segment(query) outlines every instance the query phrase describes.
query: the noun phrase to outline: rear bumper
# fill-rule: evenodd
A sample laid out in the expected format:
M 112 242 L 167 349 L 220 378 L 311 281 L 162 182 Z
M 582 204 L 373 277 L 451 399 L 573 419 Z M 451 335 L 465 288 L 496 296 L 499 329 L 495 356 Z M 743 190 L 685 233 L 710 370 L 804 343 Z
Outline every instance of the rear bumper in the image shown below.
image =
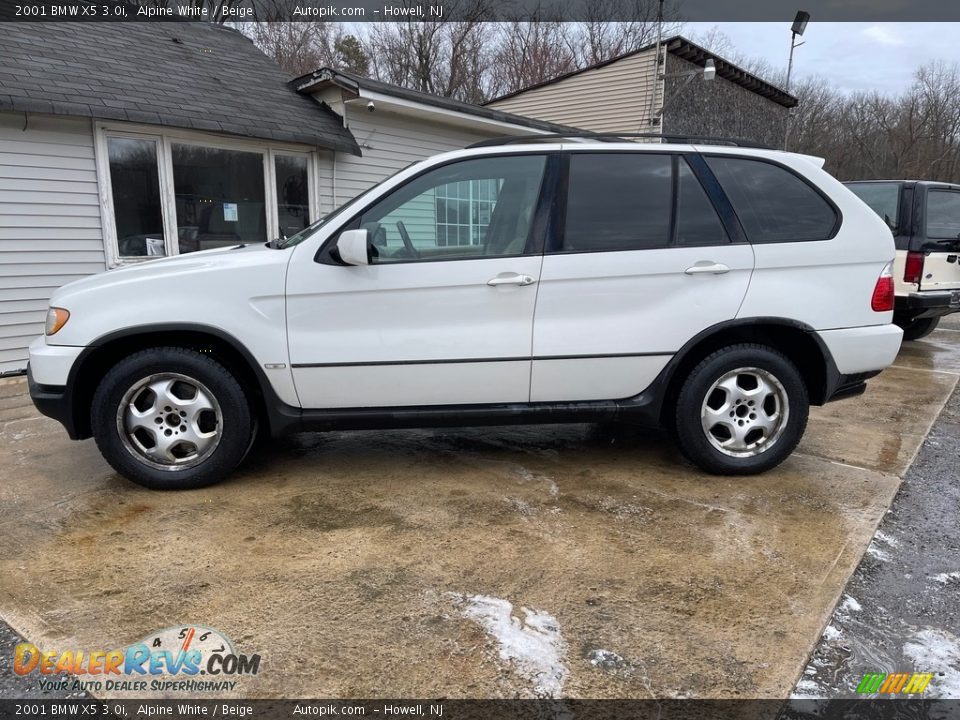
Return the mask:
M 943 316 L 960 311 L 960 291 L 928 291 L 911 293 L 896 297 L 895 305 L 897 315 L 912 319 L 919 319 Z
M 839 376 L 855 376 L 867 373 L 875 374 L 893 363 L 899 351 L 903 336 L 903 332 L 897 325 L 890 324 L 850 328 L 816 331 L 830 352 Z M 842 380 L 838 379 L 838 387 Z

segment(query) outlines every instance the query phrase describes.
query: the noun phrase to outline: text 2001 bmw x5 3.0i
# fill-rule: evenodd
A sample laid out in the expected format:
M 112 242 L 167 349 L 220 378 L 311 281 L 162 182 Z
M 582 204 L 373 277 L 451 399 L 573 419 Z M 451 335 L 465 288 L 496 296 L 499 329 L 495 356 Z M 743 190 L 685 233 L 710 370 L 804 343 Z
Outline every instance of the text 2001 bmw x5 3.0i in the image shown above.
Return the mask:
M 73 439 L 92 437 L 116 472 L 150 488 L 191 488 L 217 482 L 242 462 L 257 433 L 492 424 L 618 421 L 667 426 L 687 458 L 710 473 L 747 474 L 772 469 L 793 451 L 805 430 L 809 406 L 863 391 L 865 381 L 893 362 L 903 334 L 892 322 L 894 243 L 890 229 L 870 208 L 807 156 L 741 147 L 552 139 L 535 143 L 489 143 L 437 156 L 405 169 L 288 240 L 202 251 L 117 269 L 69 284 L 53 294 L 45 335 L 30 346 L 29 390 L 40 411 L 60 421 Z

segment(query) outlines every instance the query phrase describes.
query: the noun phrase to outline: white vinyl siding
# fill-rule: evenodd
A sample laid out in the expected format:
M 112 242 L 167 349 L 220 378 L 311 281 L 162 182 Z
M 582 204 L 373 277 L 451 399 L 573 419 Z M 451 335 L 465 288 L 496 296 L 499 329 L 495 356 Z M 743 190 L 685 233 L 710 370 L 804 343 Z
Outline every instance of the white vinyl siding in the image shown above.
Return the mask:
M 0 372 L 23 369 L 26 365 L 28 344 L 41 333 L 50 294 L 59 286 L 105 269 L 101 220 L 91 120 L 0 113 Z
M 656 132 L 656 126 L 649 125 L 649 119 L 662 102 L 662 80 L 657 80 L 654 49 L 650 49 L 597 68 L 586 70 L 568 77 L 489 104 L 492 108 L 559 124 L 600 132 Z M 656 87 L 657 97 L 653 96 Z
M 323 204 L 323 211 L 329 211 L 410 164 L 449 150 L 461 149 L 470 144 L 495 136 L 490 133 L 475 133 L 435 122 L 416 121 L 396 114 L 384 112 L 367 113 L 362 103 L 348 104 L 347 124 L 360 146 L 363 154 L 361 158 L 338 152 L 336 158 L 336 198 L 332 206 Z

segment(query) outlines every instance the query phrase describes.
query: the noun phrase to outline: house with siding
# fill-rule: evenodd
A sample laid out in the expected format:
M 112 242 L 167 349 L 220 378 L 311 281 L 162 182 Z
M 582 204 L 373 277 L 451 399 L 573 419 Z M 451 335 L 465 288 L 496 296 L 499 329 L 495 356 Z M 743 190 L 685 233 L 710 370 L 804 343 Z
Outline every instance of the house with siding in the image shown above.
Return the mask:
M 29 342 L 41 333 L 49 298 L 55 288 L 87 275 L 154 258 L 244 242 L 262 242 L 297 231 L 406 165 L 434 154 L 497 136 L 557 132 L 567 128 L 549 121 L 530 119 L 501 109 L 479 107 L 323 69 L 293 81 L 245 37 L 230 28 L 206 23 L 30 23 L 5 23 L 0 38 L 0 373 L 23 371 Z M 468 242 L 482 213 L 483 188 L 451 187 L 446 192 L 476 204 L 477 211 L 440 219 L 426 206 L 424 222 L 434 228 L 435 242 Z
M 773 147 L 782 147 L 789 110 L 798 100 L 781 89 L 681 36 L 673 36 L 606 61 L 503 96 L 486 103 L 487 107 L 598 132 L 645 133 L 679 136 L 707 136 L 746 139 Z M 716 69 L 715 79 L 706 81 L 703 71 L 709 60 Z

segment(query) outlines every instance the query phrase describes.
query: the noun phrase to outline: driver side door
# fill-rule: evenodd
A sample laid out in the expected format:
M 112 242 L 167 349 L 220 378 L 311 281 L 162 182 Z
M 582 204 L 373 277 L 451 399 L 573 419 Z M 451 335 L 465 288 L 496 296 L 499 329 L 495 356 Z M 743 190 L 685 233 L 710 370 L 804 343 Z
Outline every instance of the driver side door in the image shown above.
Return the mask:
M 546 218 L 540 199 L 549 156 L 526 153 L 465 159 L 429 169 L 363 209 L 343 229 L 368 229 L 371 245 L 370 264 L 353 266 L 338 264 L 330 239 L 316 258 L 293 258 L 288 272 L 287 309 L 290 361 L 299 399 L 304 408 L 341 408 L 525 402 L 529 401 L 533 316 L 540 274 Z

